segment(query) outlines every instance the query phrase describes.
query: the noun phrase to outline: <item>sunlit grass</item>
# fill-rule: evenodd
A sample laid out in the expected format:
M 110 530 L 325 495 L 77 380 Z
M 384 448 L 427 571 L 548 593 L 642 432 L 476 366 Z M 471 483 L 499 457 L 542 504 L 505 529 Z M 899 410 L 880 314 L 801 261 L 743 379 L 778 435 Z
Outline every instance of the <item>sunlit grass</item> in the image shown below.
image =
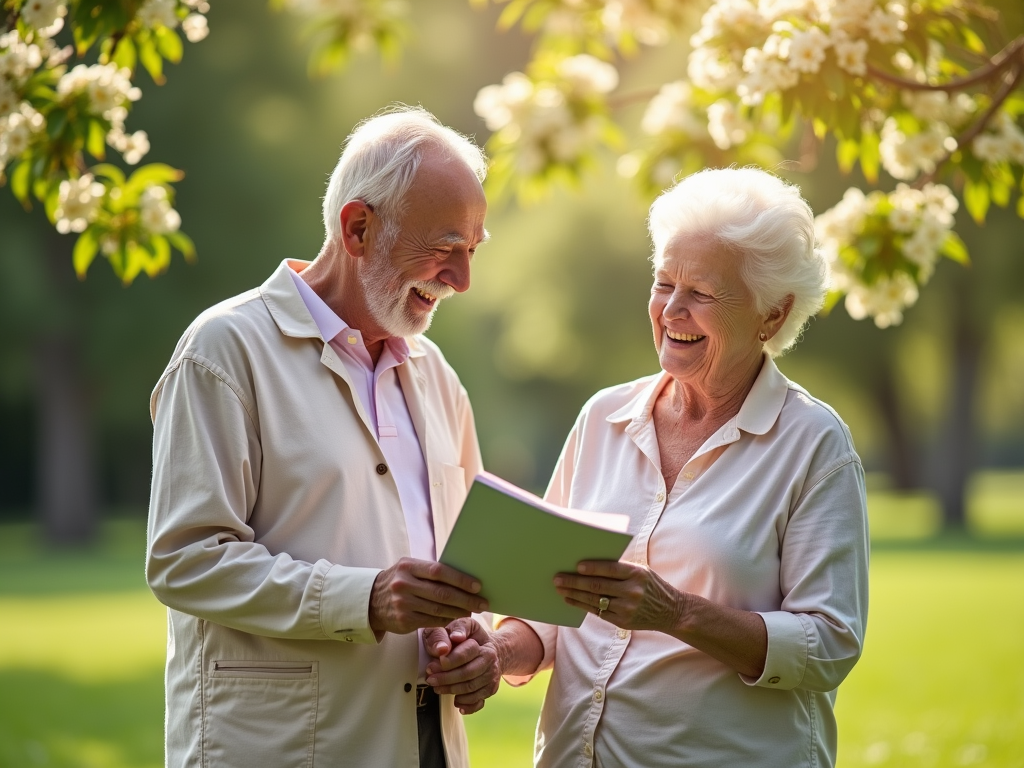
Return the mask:
M 1001 551 L 962 542 L 955 552 L 883 548 L 873 554 L 871 618 L 865 656 L 838 694 L 841 768 L 944 766 L 1022 766 L 1024 757 L 1024 547 Z M 165 638 L 164 611 L 143 586 L 141 566 L 142 531 L 137 523 L 121 523 L 107 529 L 112 536 L 96 555 L 41 555 L 26 528 L 0 528 L 0 766 L 77 766 L 103 768 L 154 768 L 162 764 L 162 670 Z M 533 732 L 546 681 L 540 679 L 521 689 L 504 688 L 480 713 L 466 719 L 476 768 L 510 768 L 531 765 Z

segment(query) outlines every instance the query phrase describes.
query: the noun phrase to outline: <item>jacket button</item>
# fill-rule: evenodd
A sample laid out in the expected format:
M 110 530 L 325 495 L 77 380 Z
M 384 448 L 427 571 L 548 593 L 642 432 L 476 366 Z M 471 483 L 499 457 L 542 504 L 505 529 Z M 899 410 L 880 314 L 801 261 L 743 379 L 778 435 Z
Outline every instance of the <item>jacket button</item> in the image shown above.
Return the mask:
M 388 469 L 387 464 L 381 463 L 376 466 L 376 471 L 379 475 L 383 475 L 387 473 Z
M 412 686 L 409 682 L 404 685 L 404 691 L 408 693 L 412 690 Z

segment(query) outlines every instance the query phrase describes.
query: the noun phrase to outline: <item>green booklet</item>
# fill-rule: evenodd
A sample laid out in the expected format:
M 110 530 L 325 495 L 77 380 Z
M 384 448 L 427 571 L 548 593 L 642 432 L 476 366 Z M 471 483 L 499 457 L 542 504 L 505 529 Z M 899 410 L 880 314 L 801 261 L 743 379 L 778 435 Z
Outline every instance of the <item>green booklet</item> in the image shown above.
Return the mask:
M 575 572 L 579 561 L 587 559 L 619 560 L 632 538 L 627 532 L 629 519 L 628 515 L 572 510 L 558 507 L 485 471 L 476 477 L 439 560 L 481 581 L 481 594 L 488 599 L 492 612 L 564 626 L 580 627 L 587 612 L 567 604 L 554 588 L 553 577 L 560 572 Z

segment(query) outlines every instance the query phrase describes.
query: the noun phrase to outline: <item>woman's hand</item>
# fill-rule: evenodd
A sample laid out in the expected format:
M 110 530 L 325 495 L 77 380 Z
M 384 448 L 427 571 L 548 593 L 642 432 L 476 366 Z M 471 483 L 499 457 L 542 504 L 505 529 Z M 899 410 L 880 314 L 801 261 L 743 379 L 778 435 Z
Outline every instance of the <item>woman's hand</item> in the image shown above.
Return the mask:
M 653 630 L 671 633 L 679 626 L 685 603 L 685 595 L 649 569 L 634 564 L 607 560 L 581 561 L 576 574 L 563 573 L 556 575 L 554 582 L 557 590 L 568 604 L 582 608 L 619 627 L 632 630 Z M 601 610 L 601 598 L 608 598 L 607 609 Z

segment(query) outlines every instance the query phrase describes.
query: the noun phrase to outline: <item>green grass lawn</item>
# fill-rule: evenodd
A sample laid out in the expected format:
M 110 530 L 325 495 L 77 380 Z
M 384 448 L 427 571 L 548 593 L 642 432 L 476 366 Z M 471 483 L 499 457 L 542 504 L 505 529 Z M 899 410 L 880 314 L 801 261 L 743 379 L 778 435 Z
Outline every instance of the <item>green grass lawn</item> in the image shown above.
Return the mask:
M 840 765 L 846 768 L 861 766 L 985 766 L 1013 768 L 1024 767 L 1024 546 L 1019 542 L 942 539 L 928 543 L 878 545 L 873 555 L 871 616 L 865 656 L 840 691 L 837 710 L 840 726 Z M 165 637 L 164 610 L 145 589 L 142 574 L 143 529 L 136 523 L 108 524 L 103 547 L 87 555 L 45 554 L 34 545 L 30 529 L 20 526 L 0 527 L 0 767 L 75 766 L 102 768 L 156 768 L 162 764 L 162 669 Z M 475 767 L 530 766 L 534 724 L 543 694 L 544 678 L 521 689 L 503 689 L 482 712 L 466 719 Z

